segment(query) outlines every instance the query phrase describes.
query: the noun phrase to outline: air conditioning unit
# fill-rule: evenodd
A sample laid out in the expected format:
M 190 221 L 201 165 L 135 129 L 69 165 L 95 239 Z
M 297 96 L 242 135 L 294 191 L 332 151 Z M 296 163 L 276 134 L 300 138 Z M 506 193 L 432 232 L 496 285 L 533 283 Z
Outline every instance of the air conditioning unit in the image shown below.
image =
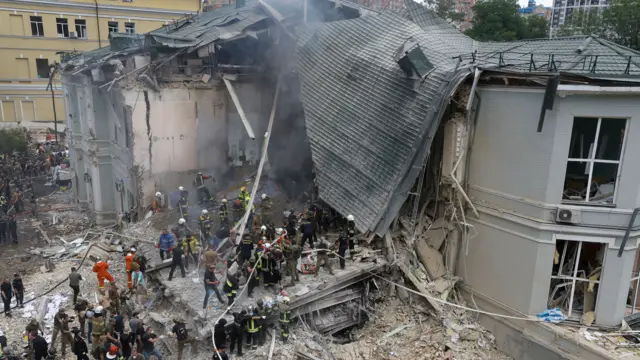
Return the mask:
M 574 208 L 558 207 L 555 218 L 556 223 L 566 223 L 577 224 L 581 223 L 581 211 Z
M 69 35 L 70 38 L 78 38 L 77 33 L 75 32 L 70 32 Z

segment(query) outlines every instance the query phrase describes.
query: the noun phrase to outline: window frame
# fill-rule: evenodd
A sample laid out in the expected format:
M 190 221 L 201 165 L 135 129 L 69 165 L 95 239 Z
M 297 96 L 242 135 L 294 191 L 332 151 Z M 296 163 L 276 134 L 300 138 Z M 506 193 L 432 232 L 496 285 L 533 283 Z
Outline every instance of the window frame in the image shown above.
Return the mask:
M 69 27 L 69 23 L 68 18 L 64 18 L 56 17 L 56 21 L 57 35 L 58 38 L 69 38 L 70 36 Z M 66 28 L 66 35 L 65 37 L 64 30 L 65 26 Z M 62 28 L 62 34 L 60 31 Z M 60 21 L 64 20 L 64 22 Z
M 76 35 L 77 39 L 86 39 L 88 38 L 87 25 L 86 19 L 74 19 L 74 28 Z M 82 23 L 77 23 L 80 21 Z M 82 30 L 80 31 L 77 30 Z
M 136 33 L 136 23 L 134 22 L 125 22 L 124 24 L 125 28 L 125 32 L 126 34 L 135 35 Z M 133 31 L 134 32 L 130 32 L 131 28 Z M 128 26 L 128 25 L 132 25 L 133 26 Z
M 564 184 L 563 187 L 563 194 L 561 197 L 561 203 L 582 206 L 610 206 L 615 207 L 617 202 L 617 198 L 620 179 L 626 146 L 629 130 L 629 117 L 610 116 L 576 115 L 572 115 L 572 123 L 569 142 L 569 153 L 571 150 L 571 136 L 573 136 L 573 122 L 577 118 L 586 118 L 597 119 L 596 131 L 593 142 L 594 146 L 587 158 L 571 158 L 568 153 L 565 165 L 565 173 L 564 178 L 566 181 L 566 168 L 570 162 L 588 163 L 589 171 L 587 183 L 585 200 L 576 200 L 564 199 Z M 595 159 L 596 156 L 602 121 L 604 119 L 617 119 L 625 121 L 624 134 L 622 141 L 620 155 L 618 160 Z M 607 164 L 614 164 L 618 165 L 615 180 L 615 184 L 612 203 L 591 202 L 589 199 L 592 185 L 594 167 L 596 163 Z
M 110 34 L 114 32 L 117 33 L 119 32 L 119 22 L 117 21 L 108 21 L 108 34 Z M 115 24 L 116 26 L 114 27 L 111 25 Z
M 32 15 L 31 17 L 30 15 L 30 20 L 31 32 L 33 37 L 44 37 L 44 22 L 42 16 L 38 16 Z M 36 29 L 38 34 L 34 34 L 34 24 Z M 34 20 L 34 18 L 39 18 L 39 22 L 38 20 Z
M 49 65 L 48 59 L 42 58 L 37 58 L 35 59 L 36 65 L 36 71 L 38 78 L 43 79 L 47 79 L 50 77 L 50 73 L 49 69 L 50 63 Z M 46 60 L 47 62 L 47 75 L 46 77 L 42 77 L 39 70 L 40 70 L 38 66 L 38 61 L 43 61 L 41 60 Z

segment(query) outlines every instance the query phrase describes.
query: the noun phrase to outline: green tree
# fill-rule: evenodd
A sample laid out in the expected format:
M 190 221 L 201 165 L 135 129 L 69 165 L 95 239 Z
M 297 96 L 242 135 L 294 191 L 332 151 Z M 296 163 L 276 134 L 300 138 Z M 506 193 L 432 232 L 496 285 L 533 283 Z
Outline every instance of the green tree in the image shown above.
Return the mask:
M 609 8 L 605 9 L 602 16 L 603 27 L 607 38 L 619 44 L 638 50 L 640 50 L 640 0 L 613 0 Z
M 549 34 L 549 23 L 543 16 L 533 15 L 525 18 L 526 38 L 548 38 Z
M 528 18 L 523 18 L 519 12 L 519 6 L 516 0 L 480 0 L 473 7 L 474 16 L 472 22 L 472 28 L 465 31 L 467 35 L 478 41 L 509 41 L 547 36 L 547 29 L 548 25 L 546 19 L 536 16 L 532 16 Z
M 463 20 L 464 14 L 457 12 L 455 7 L 456 3 L 455 0 L 431 0 L 427 3 L 435 8 L 435 13 L 441 18 L 447 20 L 453 21 L 455 22 Z
M 8 129 L 0 129 L 0 153 L 10 153 L 14 151 L 23 152 L 27 151 L 28 144 L 27 140 L 26 133 L 24 129 L 18 128 L 12 128 Z

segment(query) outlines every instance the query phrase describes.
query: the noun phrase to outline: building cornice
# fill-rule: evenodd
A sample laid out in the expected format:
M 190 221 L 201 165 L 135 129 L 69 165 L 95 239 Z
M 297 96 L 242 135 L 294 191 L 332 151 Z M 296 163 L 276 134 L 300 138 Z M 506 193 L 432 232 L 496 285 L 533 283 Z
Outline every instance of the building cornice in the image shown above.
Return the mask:
M 20 8 L 16 8 L 0 7 L 0 11 L 8 11 L 17 13 L 42 14 L 51 14 L 64 16 L 73 16 L 87 18 L 94 18 L 96 17 L 95 13 L 85 13 L 71 12 L 59 11 L 43 10 L 39 10 Z M 172 19 L 166 18 L 157 18 L 136 16 L 122 15 L 117 15 L 101 14 L 97 17 L 107 19 L 118 19 L 135 20 L 152 21 L 163 22 L 167 23 Z M 173 17 L 178 17 L 184 15 L 180 13 L 176 13 Z M 128 13 L 136 13 L 136 11 L 129 10 Z M 3 0 L 0 0 L 1 4 Z
M 33 0 L 0 0 L 0 3 L 8 3 L 26 5 L 44 6 L 51 7 L 94 10 L 96 6 L 93 4 L 81 3 L 70 1 Z M 181 11 L 166 9 L 160 9 L 137 7 L 133 7 L 99 4 L 98 7 L 102 10 L 107 10 L 127 12 L 134 12 L 177 16 L 198 12 L 196 11 Z

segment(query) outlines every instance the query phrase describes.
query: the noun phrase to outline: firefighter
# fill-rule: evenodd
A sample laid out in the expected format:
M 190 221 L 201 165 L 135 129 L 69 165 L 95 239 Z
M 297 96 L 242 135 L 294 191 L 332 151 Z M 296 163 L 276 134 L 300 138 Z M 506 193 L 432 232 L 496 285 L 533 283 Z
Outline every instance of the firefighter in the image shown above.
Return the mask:
M 246 208 L 250 201 L 250 194 L 246 191 L 246 187 L 242 186 L 244 187 L 241 187 L 240 192 L 238 196 L 238 200 L 240 200 L 243 208 L 244 209 L 246 210 Z
M 237 293 L 237 291 L 239 287 L 238 280 L 235 274 L 227 273 L 227 278 L 225 283 L 223 287 L 223 292 L 224 292 L 228 299 L 228 306 L 230 306 L 234 303 Z
M 300 255 L 300 247 L 293 243 L 292 245 L 285 248 L 285 252 L 287 275 L 291 276 L 291 282 L 289 286 L 295 286 L 295 282 L 300 281 L 299 276 L 297 270 L 297 261 Z
M 152 207 L 153 211 L 157 213 L 157 212 L 161 211 L 163 204 L 162 193 L 160 192 L 156 192 L 155 195 L 154 202 L 153 200 Z
M 244 234 L 242 240 L 241 244 L 239 264 L 240 266 L 246 260 L 250 259 L 252 255 L 253 251 L 254 243 L 253 245 L 253 240 L 250 234 Z
M 330 248 L 322 236 L 318 245 L 317 259 L 316 264 L 315 275 L 313 276 L 317 277 L 321 266 L 324 265 L 331 275 L 335 275 L 334 274 L 328 254 L 328 248 Z
M 204 238 L 207 239 L 210 232 L 211 226 L 211 215 L 209 214 L 207 209 L 203 209 L 199 218 L 200 223 L 200 227 L 201 233 L 202 233 Z
M 237 349 L 237 354 L 240 358 L 242 355 L 242 350 L 243 332 L 244 332 L 247 315 L 247 310 L 243 310 L 239 313 L 233 313 L 234 321 L 231 326 L 230 337 L 230 353 L 232 353 Z
M 270 253 L 267 253 L 262 256 L 258 262 L 258 270 L 261 271 L 261 275 L 263 278 L 263 283 L 265 288 L 273 285 L 273 272 L 274 262 L 272 256 L 270 256 Z
M 232 211 L 233 209 L 234 224 L 236 224 L 242 217 L 244 213 L 244 206 L 242 205 L 242 201 L 238 198 L 233 204 L 233 206 Z
M 200 172 L 196 175 L 195 184 L 197 191 L 199 200 L 211 200 L 213 199 L 208 189 L 204 184 L 204 180 L 208 179 L 212 179 L 215 183 L 215 179 L 210 175 L 204 175 Z
M 247 274 L 251 274 L 253 272 L 253 274 L 249 276 L 248 283 L 248 297 L 252 297 L 253 290 L 258 286 L 259 286 L 260 280 L 260 270 L 254 267 L 256 267 L 255 259 L 251 258 L 248 262 L 247 269 Z M 253 270 L 255 268 L 255 272 Z
M 262 194 L 261 197 L 262 201 L 260 205 L 260 214 L 262 222 L 263 225 L 267 224 L 271 222 L 271 218 L 272 202 L 270 197 L 265 194 Z
M 252 309 L 250 306 L 249 311 L 249 315 L 246 320 L 246 324 L 247 340 L 248 345 L 255 349 L 257 348 L 259 339 L 259 327 L 257 322 L 260 318 L 257 313 L 257 309 Z
M 104 283 L 105 279 L 110 282 L 114 282 L 113 276 L 108 272 L 109 266 L 108 262 L 102 261 L 99 257 L 98 260 L 94 265 L 92 271 L 96 273 L 98 281 L 100 292 L 104 291 Z
M 181 217 L 186 218 L 188 214 L 187 210 L 188 204 L 188 191 L 183 188 L 181 185 L 178 189 L 179 189 L 180 197 L 178 202 L 177 207 L 178 212 Z
M 289 325 L 291 318 L 291 313 L 289 309 L 290 298 L 285 296 L 283 299 L 282 303 L 279 304 L 279 320 L 281 332 L 282 340 L 285 344 L 287 342 L 289 335 Z
M 353 260 L 355 255 L 355 239 L 356 231 L 354 217 L 353 215 L 349 214 L 347 217 L 347 230 L 348 244 L 350 255 L 351 260 Z
M 189 232 L 186 237 L 183 239 L 182 244 L 184 255 L 185 263 L 185 267 L 188 271 L 189 265 L 189 257 L 192 257 L 197 267 L 198 261 L 199 243 L 197 239 Z
M 302 234 L 302 239 L 300 244 L 301 248 L 304 248 L 305 243 L 308 240 L 311 249 L 315 248 L 314 247 L 313 242 L 313 226 L 310 218 L 306 217 L 305 218 L 305 219 L 300 226 L 300 231 Z
M 221 202 L 221 204 L 218 210 L 218 214 L 222 225 L 223 223 L 224 225 L 225 221 L 228 222 L 228 218 L 227 199 L 225 198 L 223 198 Z
M 342 232 L 339 237 L 338 240 L 338 252 L 340 265 L 341 269 L 345 269 L 346 261 L 345 262 L 346 251 L 348 247 L 348 238 L 346 233 Z

